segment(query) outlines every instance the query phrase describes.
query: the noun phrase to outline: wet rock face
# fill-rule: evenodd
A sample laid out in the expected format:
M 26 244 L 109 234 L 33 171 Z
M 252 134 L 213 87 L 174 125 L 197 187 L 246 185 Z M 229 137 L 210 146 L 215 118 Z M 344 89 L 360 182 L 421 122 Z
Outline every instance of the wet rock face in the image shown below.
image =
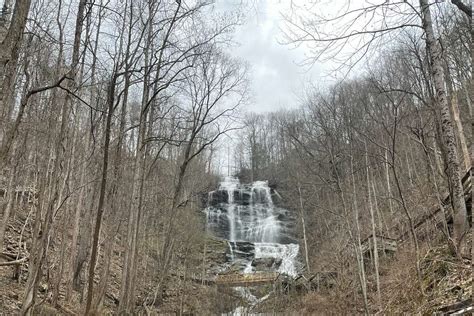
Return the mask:
M 280 199 L 275 191 L 268 187 L 267 182 L 259 181 L 250 185 L 230 182 L 220 186 L 217 190 L 213 191 L 208 194 L 207 203 L 208 207 L 206 208 L 208 229 L 216 236 L 232 241 L 269 242 L 286 243 L 297 243 L 293 237 L 295 219 L 292 213 L 274 204 L 273 199 Z
M 223 190 L 217 190 L 208 194 L 208 196 L 207 203 L 211 206 L 216 206 L 223 203 L 228 203 L 228 192 Z
M 254 258 L 255 254 L 255 246 L 253 243 L 244 241 L 240 241 L 232 242 L 230 240 L 228 250 L 226 254 L 228 261 L 236 260 L 241 259 L 251 260 Z
M 232 195 L 230 201 L 237 204 L 245 206 L 251 205 L 253 203 L 266 203 L 268 198 L 264 193 L 260 193 L 256 190 L 250 185 L 244 184 L 231 193 Z M 224 189 L 218 189 L 202 196 L 202 200 L 204 207 L 211 206 L 211 207 L 220 208 L 224 205 L 229 203 L 229 191 Z M 268 188 L 268 192 L 271 198 L 272 202 L 276 205 L 278 205 L 282 198 L 274 188 Z
M 231 267 L 240 267 L 241 271 L 247 272 L 258 271 L 277 271 L 281 270 L 285 273 L 292 274 L 296 273 L 295 263 L 298 252 L 298 245 L 293 235 L 295 219 L 292 213 L 287 210 L 276 205 L 273 200 L 282 199 L 275 190 L 269 187 L 268 182 L 264 181 L 257 181 L 251 184 L 241 184 L 237 178 L 228 178 L 221 183 L 218 189 L 209 193 L 207 199 L 207 230 L 214 235 L 228 241 L 229 248 L 226 254 L 227 260 Z
M 278 270 L 282 262 L 282 258 L 255 258 L 254 260 L 253 258 L 251 265 L 258 271 L 273 271 Z

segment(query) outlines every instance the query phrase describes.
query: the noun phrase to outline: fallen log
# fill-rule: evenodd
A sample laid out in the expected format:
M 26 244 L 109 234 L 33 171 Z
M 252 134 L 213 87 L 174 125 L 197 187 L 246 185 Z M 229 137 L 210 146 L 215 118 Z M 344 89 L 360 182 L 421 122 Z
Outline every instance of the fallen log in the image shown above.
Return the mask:
M 27 261 L 28 257 L 24 257 L 19 259 L 16 259 L 13 255 L 6 253 L 0 253 L 0 256 L 10 261 L 2 262 L 0 262 L 0 266 L 5 266 L 18 265 L 26 261 Z
M 0 257 L 2 257 L 8 260 L 15 260 L 16 258 L 16 256 L 14 254 L 5 252 L 0 252 Z
M 464 300 L 438 309 L 438 312 L 442 313 L 443 315 L 447 314 L 462 315 L 470 313 L 472 310 L 472 299 L 470 298 L 465 300 Z

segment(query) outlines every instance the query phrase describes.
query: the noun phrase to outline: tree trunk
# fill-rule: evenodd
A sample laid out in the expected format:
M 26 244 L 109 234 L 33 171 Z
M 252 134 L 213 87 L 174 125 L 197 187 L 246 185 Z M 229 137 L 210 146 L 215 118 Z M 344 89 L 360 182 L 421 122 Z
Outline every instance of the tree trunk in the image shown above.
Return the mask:
M 103 214 L 107 181 L 108 162 L 110 139 L 112 119 L 114 107 L 114 100 L 116 80 L 116 74 L 113 74 L 113 78 L 110 82 L 108 89 L 108 106 L 105 132 L 104 148 L 100 189 L 94 230 L 90 263 L 89 262 L 88 284 L 88 288 L 86 304 L 85 315 L 89 315 L 90 312 L 96 312 L 91 310 L 93 295 L 95 268 L 98 255 L 99 238 Z
M 357 198 L 355 177 L 353 165 L 353 160 L 352 149 L 351 147 L 350 168 L 351 175 L 353 194 L 353 203 L 354 221 L 356 225 L 356 255 L 358 262 L 358 268 L 361 287 L 364 303 L 365 310 L 368 315 L 369 313 L 367 293 L 367 285 L 365 269 L 364 261 L 362 252 L 362 248 L 360 232 L 359 219 L 359 215 L 357 202 Z
M 128 96 L 130 81 L 130 75 L 126 73 L 124 83 L 124 90 L 120 118 L 120 122 L 118 134 L 118 139 L 115 152 L 113 178 L 111 181 L 111 188 L 107 199 L 109 204 L 109 208 L 111 211 L 110 217 L 108 221 L 109 225 L 108 233 L 105 242 L 105 248 L 106 250 L 104 267 L 103 272 L 100 278 L 100 283 L 95 296 L 95 302 L 93 302 L 92 310 L 97 310 L 101 304 L 106 291 L 110 269 L 111 260 L 113 252 L 114 240 L 116 233 L 114 230 L 114 221 L 121 216 L 122 207 L 119 206 L 118 200 L 122 198 L 119 197 L 120 184 L 122 180 L 122 175 L 123 171 L 122 164 L 122 149 L 124 138 L 126 119 Z
M 134 301 L 134 293 L 133 289 L 134 275 L 136 272 L 136 268 L 137 240 L 136 240 L 139 230 L 139 215 L 142 205 L 144 165 L 144 150 L 142 145 L 142 141 L 145 134 L 145 118 L 140 117 L 139 136 L 137 143 L 136 155 L 134 167 L 134 172 L 132 188 L 132 199 L 129 213 L 127 235 L 125 249 L 124 264 L 122 274 L 122 285 L 119 312 L 130 313 L 133 311 Z
M 440 50 L 439 45 L 435 37 L 432 22 L 430 7 L 427 0 L 419 0 L 422 13 L 423 28 L 426 35 L 426 44 L 428 49 L 431 65 L 431 69 L 436 96 L 436 102 L 441 114 L 441 126 L 443 139 L 446 149 L 447 161 L 447 165 L 449 173 L 449 179 L 452 188 L 451 199 L 454 211 L 454 219 L 453 230 L 456 243 L 455 251 L 460 255 L 463 238 L 468 228 L 467 219 L 467 213 L 463 189 L 461 181 L 460 169 L 456 143 L 454 132 L 450 115 L 450 111 L 447 100 L 445 88 L 442 54 Z
M 385 149 L 384 153 L 385 161 L 385 165 L 384 163 L 385 169 L 386 184 L 387 190 L 387 197 L 389 206 L 390 214 L 393 215 L 393 210 L 392 197 L 390 180 L 389 167 L 388 153 L 388 149 Z
M 75 286 L 78 290 L 78 278 L 79 276 L 77 263 L 81 262 L 80 254 L 84 253 L 83 249 L 84 239 L 82 237 L 80 247 L 78 250 L 78 244 L 80 233 L 80 225 L 81 213 L 84 213 L 84 220 L 86 223 L 90 221 L 90 211 L 84 211 L 85 200 L 87 195 L 87 191 L 86 180 L 88 165 L 86 161 L 82 161 L 79 185 L 80 189 L 74 216 L 72 238 L 70 262 L 70 267 L 71 267 L 66 288 L 66 298 L 69 302 L 72 296 L 72 291 Z M 97 53 L 102 17 L 100 13 L 99 14 L 92 55 L 91 74 L 91 83 L 90 96 L 89 100 L 90 104 L 94 104 L 96 96 L 98 92 L 96 86 L 96 73 Z M 84 145 L 85 150 L 89 150 L 92 141 L 92 130 L 87 132 L 86 141 Z M 89 33 L 90 23 L 90 15 L 87 16 L 86 33 Z M 83 59 L 81 67 L 85 64 Z M 91 130 L 93 126 L 91 121 Z M 88 254 L 86 253 L 84 257 Z
M 380 312 L 382 309 L 382 302 L 380 286 L 379 263 L 378 251 L 377 238 L 377 231 L 375 222 L 375 218 L 371 195 L 371 182 L 369 168 L 370 170 L 368 156 L 367 145 L 365 142 L 365 149 L 366 153 L 365 157 L 367 178 L 367 193 L 368 193 L 367 197 L 369 210 L 371 218 L 371 222 L 373 245 L 373 257 L 375 272 L 376 283 L 377 297 L 377 304 Z
M 452 96 L 451 103 L 452 110 L 453 114 L 453 118 L 456 124 L 457 129 L 458 133 L 458 137 L 461 149 L 463 153 L 463 155 L 464 167 L 466 171 L 469 170 L 470 166 L 470 156 L 463 128 L 462 123 L 460 119 L 460 115 L 458 103 L 458 99 L 455 91 Z
M 25 0 L 21 1 L 15 1 L 15 6 L 13 12 L 12 19 L 9 28 L 5 37 L 0 43 L 0 122 L 7 123 L 9 119 L 8 115 L 13 107 L 13 104 L 8 104 L 12 100 L 15 77 L 20 48 L 22 43 L 22 38 L 26 25 L 28 15 L 31 3 L 31 0 Z
M 3 251 L 4 241 L 6 228 L 8 224 L 9 217 L 13 207 L 15 192 L 15 181 L 18 162 L 14 162 L 14 163 L 11 169 L 10 174 L 8 185 L 4 193 L 4 198 L 7 202 L 5 206 L 3 216 L 3 220 L 0 224 L 0 252 Z
M 86 196 L 87 196 L 86 178 L 87 170 L 87 165 L 84 160 L 82 163 L 79 184 L 80 188 L 73 218 L 72 238 L 69 264 L 70 270 L 66 288 L 66 301 L 71 301 L 73 287 L 78 284 L 77 275 L 78 277 L 77 268 L 78 270 L 77 264 L 80 260 L 80 254 L 82 247 L 78 248 L 78 245 L 81 229 L 80 221 L 82 212 L 84 215 L 84 221 L 88 222 L 89 217 L 88 214 L 89 212 L 84 210 Z M 84 147 L 88 149 L 91 142 L 91 133 L 88 133 Z M 83 242 L 83 237 L 81 240 L 81 245 Z
M 44 221 L 41 225 L 42 229 L 34 236 L 37 240 L 32 250 L 32 257 L 35 259 L 30 262 L 27 284 L 21 311 L 21 315 L 30 315 L 35 298 L 36 287 L 42 276 L 42 266 L 45 256 L 46 258 L 50 236 L 50 232 L 53 222 L 53 216 L 59 206 L 60 208 L 59 191 L 61 155 L 61 151 L 63 147 L 63 137 L 66 132 L 66 122 L 69 112 L 66 104 L 62 104 L 61 109 L 61 119 L 60 128 L 58 132 L 54 147 L 54 152 L 53 157 L 55 157 L 51 177 L 52 184 L 51 189 L 51 195 L 49 198 Z M 37 216 L 34 221 L 41 222 L 41 216 Z
M 302 197 L 301 188 L 299 181 L 298 182 L 298 189 L 300 212 L 301 221 L 303 233 L 303 238 L 305 250 L 306 269 L 308 273 L 311 273 L 310 265 L 309 261 L 308 248 L 305 219 L 303 201 Z

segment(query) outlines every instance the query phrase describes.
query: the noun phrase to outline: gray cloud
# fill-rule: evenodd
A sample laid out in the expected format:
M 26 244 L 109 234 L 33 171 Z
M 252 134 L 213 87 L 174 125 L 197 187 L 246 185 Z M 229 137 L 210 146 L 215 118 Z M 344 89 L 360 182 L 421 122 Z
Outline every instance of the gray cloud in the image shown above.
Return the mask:
M 292 49 L 288 46 L 279 44 L 279 40 L 282 36 L 280 29 L 284 25 L 280 13 L 288 7 L 289 1 L 264 0 L 255 0 L 246 6 L 246 17 L 244 23 L 236 29 L 234 39 L 239 45 L 230 49 L 230 54 L 248 63 L 251 69 L 251 85 L 254 97 L 248 110 L 258 112 L 273 111 L 284 108 L 296 108 L 299 104 L 298 96 L 306 83 L 320 75 L 321 67 L 315 66 L 308 71 L 297 64 L 305 58 L 305 52 L 303 48 Z M 219 0 L 216 5 L 216 10 L 229 11 L 234 10 L 242 2 L 239 0 Z

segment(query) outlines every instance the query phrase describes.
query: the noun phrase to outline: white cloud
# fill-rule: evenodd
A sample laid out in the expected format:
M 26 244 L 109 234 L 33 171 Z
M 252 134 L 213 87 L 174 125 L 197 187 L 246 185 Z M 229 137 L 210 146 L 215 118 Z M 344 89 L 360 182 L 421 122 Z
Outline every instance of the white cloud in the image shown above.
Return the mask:
M 308 70 L 298 65 L 305 57 L 305 51 L 302 47 L 294 49 L 278 42 L 283 38 L 280 29 L 284 26 L 281 13 L 288 9 L 289 1 L 267 0 L 254 0 L 245 7 L 246 18 L 243 24 L 236 29 L 234 39 L 239 45 L 230 50 L 230 54 L 248 63 L 251 68 L 251 85 L 254 97 L 252 102 L 248 109 L 257 112 L 273 111 L 284 108 L 295 108 L 299 106 L 298 96 L 306 84 L 322 76 L 322 65 L 316 65 Z M 217 0 L 216 9 L 225 11 L 234 10 L 243 1 L 237 0 Z

